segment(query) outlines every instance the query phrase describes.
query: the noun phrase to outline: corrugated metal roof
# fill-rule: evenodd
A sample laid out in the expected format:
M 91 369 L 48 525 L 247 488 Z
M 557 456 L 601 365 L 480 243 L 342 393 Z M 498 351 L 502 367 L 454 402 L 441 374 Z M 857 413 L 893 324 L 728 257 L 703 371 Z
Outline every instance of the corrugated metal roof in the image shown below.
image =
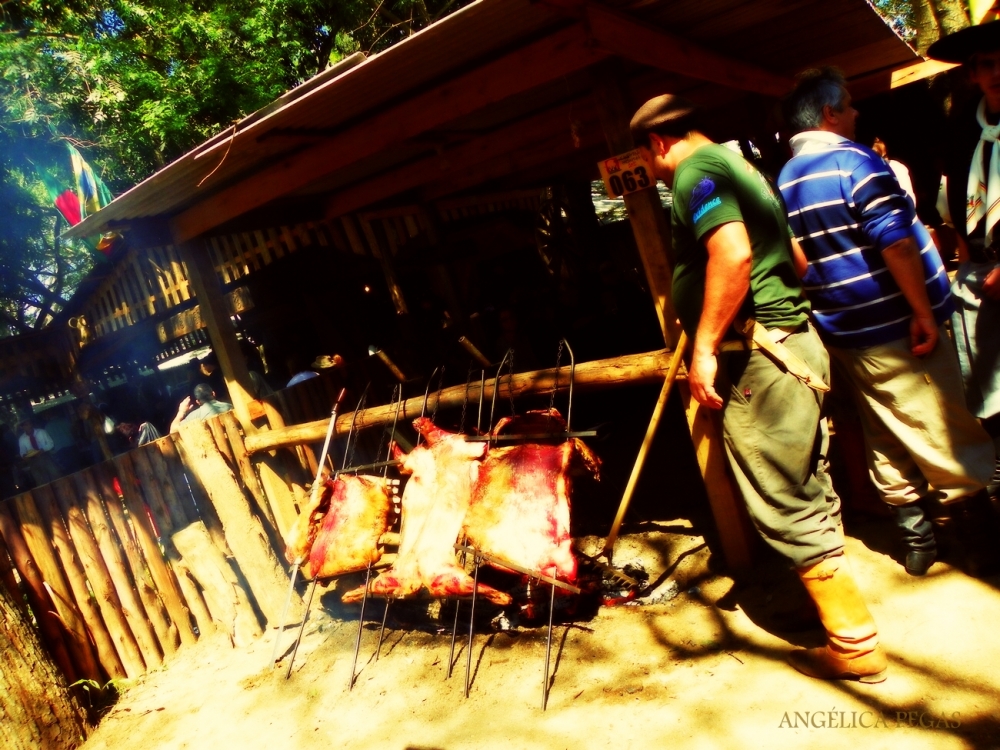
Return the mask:
M 432 89 L 537 39 L 574 24 L 582 4 L 569 0 L 553 0 L 553 6 L 527 0 L 480 0 L 367 61 L 355 58 L 323 73 L 227 131 L 212 138 L 129 191 L 67 233 L 74 236 L 97 233 L 117 224 L 143 218 L 169 218 L 239 181 L 316 144 L 335 142 L 339 135 L 391 106 Z M 701 44 L 706 49 L 788 76 L 809 65 L 837 63 L 852 77 L 914 62 L 920 59 L 892 32 L 865 0 L 623 0 L 602 3 L 648 25 Z M 501 126 L 547 102 L 554 104 L 585 92 L 587 77 L 571 75 L 515 97 L 509 97 L 433 129 L 438 138 L 451 131 L 470 136 Z M 440 148 L 431 137 L 421 137 L 357 161 L 290 192 L 322 192 L 347 185 Z M 679 91 L 702 84 L 694 80 L 658 72 L 651 79 Z M 731 91 L 713 96 L 722 100 L 740 95 Z

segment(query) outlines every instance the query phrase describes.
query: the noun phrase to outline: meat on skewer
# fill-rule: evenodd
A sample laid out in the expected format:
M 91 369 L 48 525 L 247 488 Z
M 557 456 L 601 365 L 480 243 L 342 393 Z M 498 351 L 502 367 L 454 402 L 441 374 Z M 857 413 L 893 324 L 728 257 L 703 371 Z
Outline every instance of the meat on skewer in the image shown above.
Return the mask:
M 472 487 L 479 469 L 479 461 L 485 450 L 485 443 L 467 443 L 463 437 L 438 428 L 427 418 L 418 418 L 413 425 L 425 439 L 425 444 L 404 455 L 394 446 L 395 456 L 402 459 L 401 471 L 411 475 L 401 497 L 402 518 L 398 556 L 393 565 L 372 582 L 370 592 L 376 595 L 401 598 L 413 595 L 425 587 L 432 596 L 472 595 L 474 581 L 457 563 L 454 547 L 469 504 Z M 509 595 L 479 583 L 478 594 L 497 604 L 505 605 L 511 602 Z M 342 598 L 345 603 L 360 601 L 364 593 L 364 586 L 346 593 Z
M 341 475 L 334 480 L 326 479 L 315 505 L 301 513 L 289 536 L 285 554 L 290 563 L 303 558 L 302 572 L 307 577 L 329 577 L 366 568 L 369 562 L 374 563 L 380 559 L 379 539 L 388 529 L 392 496 L 384 478 L 359 475 Z
M 571 472 L 579 469 L 599 478 L 600 461 L 581 440 L 573 438 L 559 442 L 544 442 L 538 441 L 491 448 L 483 462 L 473 490 L 472 499 L 463 529 L 471 544 L 484 552 L 527 569 L 569 582 L 576 580 L 577 563 L 572 551 L 570 531 Z M 545 435 L 565 431 L 565 422 L 556 410 L 552 409 L 500 420 L 493 434 Z

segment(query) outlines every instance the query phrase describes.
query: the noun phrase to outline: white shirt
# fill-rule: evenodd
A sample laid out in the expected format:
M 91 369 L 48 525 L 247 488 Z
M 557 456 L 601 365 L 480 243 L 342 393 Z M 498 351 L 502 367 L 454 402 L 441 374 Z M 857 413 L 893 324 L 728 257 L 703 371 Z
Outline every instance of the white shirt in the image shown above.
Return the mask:
M 44 429 L 35 429 L 33 434 L 35 438 L 38 448 L 43 451 L 51 451 L 54 446 L 52 439 Z M 29 437 L 26 433 L 22 433 L 19 438 L 19 453 L 22 458 L 34 448 Z

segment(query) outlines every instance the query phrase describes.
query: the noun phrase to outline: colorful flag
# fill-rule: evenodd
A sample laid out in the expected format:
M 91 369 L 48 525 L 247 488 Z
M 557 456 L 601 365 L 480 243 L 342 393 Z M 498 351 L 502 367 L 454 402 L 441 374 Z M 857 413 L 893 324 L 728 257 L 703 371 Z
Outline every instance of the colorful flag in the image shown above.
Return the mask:
M 74 226 L 88 216 L 93 214 L 112 201 L 113 197 L 108 189 L 74 146 L 66 141 L 74 185 L 68 186 L 46 169 L 39 168 L 39 175 L 53 203 L 70 226 Z M 108 259 L 120 235 L 111 231 L 98 238 L 87 238 L 82 240 L 96 256 L 102 259 Z

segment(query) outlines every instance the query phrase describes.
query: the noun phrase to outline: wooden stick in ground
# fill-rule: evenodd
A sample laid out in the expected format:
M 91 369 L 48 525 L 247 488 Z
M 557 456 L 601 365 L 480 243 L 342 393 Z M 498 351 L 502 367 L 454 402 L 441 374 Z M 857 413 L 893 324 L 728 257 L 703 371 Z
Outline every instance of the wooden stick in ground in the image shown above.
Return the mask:
M 11 595 L 10 599 L 22 614 L 28 614 L 29 611 L 23 597 L 14 569 L 13 558 L 4 541 L 1 533 L 0 535 L 0 583 Z
M 615 519 L 604 546 L 602 553 L 610 564 L 612 557 L 613 548 L 636 486 L 649 450 L 653 442 L 660 420 L 679 370 L 687 340 L 686 334 L 682 330 L 675 349 L 658 399 L 654 407 L 651 419 L 627 484 Z
M 182 644 L 187 645 L 194 644 L 197 640 L 190 621 L 190 612 L 182 596 L 174 576 L 161 551 L 149 520 L 143 498 L 138 488 L 135 474 L 128 453 L 116 457 L 114 464 L 118 471 L 119 482 L 137 539 L 145 557 L 152 579 L 168 613 L 176 628 Z
M 238 423 L 231 413 L 227 412 L 220 416 L 220 422 L 225 428 L 239 471 L 238 475 L 245 490 L 249 492 L 254 499 L 258 508 L 272 528 L 276 536 L 280 536 L 277 524 L 263 489 L 255 472 L 249 456 L 245 449 Z
M 82 565 L 105 627 L 126 676 L 133 679 L 144 673 L 146 668 L 136 640 L 123 613 L 123 607 L 95 539 L 88 524 L 82 506 L 86 505 L 86 497 L 78 495 L 77 486 L 71 476 L 56 481 L 52 486 L 58 506 L 62 513 L 71 539 Z M 111 673 L 103 653 L 100 657 L 106 669 Z M 100 653 L 102 647 L 95 635 Z
M 51 539 L 47 531 L 49 525 L 43 517 L 36 504 L 32 493 L 28 492 L 14 498 L 14 504 L 24 539 L 42 577 L 43 584 L 49 593 L 56 612 L 65 629 L 68 647 L 80 677 L 103 682 L 98 658 L 92 647 L 86 624 L 74 601 L 69 585 L 62 571 Z
M 259 519 L 251 512 L 251 508 L 232 471 L 217 448 L 205 420 L 183 424 L 179 432 L 180 438 L 178 444 L 186 466 L 190 469 L 192 477 L 202 486 L 221 520 L 227 541 L 261 611 L 268 622 L 278 627 L 288 578 L 276 557 Z M 296 597 L 291 615 L 297 622 L 302 613 L 302 601 Z
M 671 354 L 668 349 L 576 364 L 573 389 L 580 393 L 616 386 L 662 383 L 670 368 Z M 270 431 L 247 435 L 245 445 L 248 452 L 269 451 L 279 447 L 321 441 L 326 434 L 327 420 L 319 420 L 289 427 L 276 427 Z M 544 394 L 568 390 L 568 381 L 565 368 L 550 368 L 502 377 L 497 396 L 504 399 L 531 393 Z M 347 435 L 353 423 L 357 430 L 392 423 L 397 416 L 397 406 L 392 403 L 339 415 L 333 435 Z M 464 384 L 445 388 L 431 395 L 427 409 L 460 407 L 465 401 L 478 402 L 480 395 L 480 383 L 472 382 L 467 389 Z M 398 411 L 398 420 L 403 421 L 419 416 L 425 400 L 421 395 L 404 401 Z M 488 379 L 482 387 L 484 401 L 488 403 L 496 386 L 496 379 Z
M 109 677 L 116 679 L 126 677 L 126 672 L 117 651 L 116 645 L 96 603 L 92 597 L 86 573 L 81 563 L 81 556 L 68 532 L 66 524 L 55 500 L 55 483 L 35 488 L 34 495 L 37 506 L 48 527 L 53 546 L 60 561 L 76 607 L 85 623 L 101 666 Z M 67 479 L 58 482 L 67 491 L 72 493 L 72 485 L 66 487 Z
M 121 606 L 121 612 L 134 636 L 143 661 L 147 669 L 155 668 L 162 663 L 162 653 L 155 633 L 133 583 L 127 558 L 115 535 L 105 509 L 92 468 L 74 475 L 78 488 L 78 494 L 82 500 L 89 525 L 114 587 Z
M 229 564 L 212 541 L 203 523 L 197 522 L 173 534 L 173 542 L 183 557 L 183 563 L 201 587 L 212 619 L 211 625 L 227 635 L 235 646 L 240 647 L 248 645 L 261 635 L 261 630 L 246 593 Z
M 99 487 L 104 498 L 107 512 L 122 549 L 125 553 L 140 600 L 156 635 L 160 653 L 165 656 L 176 652 L 179 641 L 179 635 L 176 627 L 170 620 L 163 602 L 159 596 L 153 579 L 145 560 L 141 546 L 125 511 L 125 507 L 114 485 L 115 470 L 112 462 L 107 462 L 95 468 Z
M 70 685 L 81 677 L 69 653 L 68 644 L 68 637 L 55 612 L 54 605 L 46 588 L 41 574 L 20 531 L 18 519 L 14 515 L 9 501 L 0 501 L 0 531 L 10 552 L 12 560 L 25 585 L 28 601 L 38 623 L 43 641 Z

